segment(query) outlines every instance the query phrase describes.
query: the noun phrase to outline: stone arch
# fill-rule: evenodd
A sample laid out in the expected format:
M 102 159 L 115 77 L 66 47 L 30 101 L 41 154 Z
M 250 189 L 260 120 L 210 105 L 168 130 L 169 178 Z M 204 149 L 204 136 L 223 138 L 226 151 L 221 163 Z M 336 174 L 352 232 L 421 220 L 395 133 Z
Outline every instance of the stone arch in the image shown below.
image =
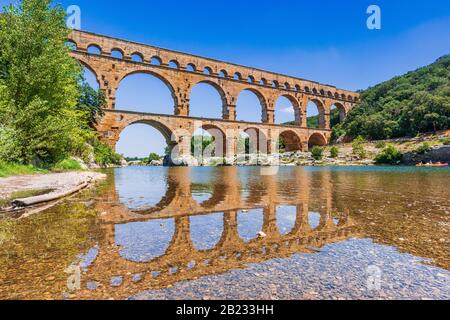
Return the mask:
M 338 109 L 339 113 L 339 122 L 343 122 L 345 119 L 347 115 L 347 111 L 345 107 L 342 103 L 338 102 L 335 102 L 332 106 L 332 107 L 334 106 Z M 332 121 L 333 122 L 333 118 Z M 331 124 L 333 125 L 333 123 Z
M 242 118 L 239 118 L 240 114 L 238 106 L 239 100 L 239 98 L 243 92 L 251 92 L 258 100 L 260 105 L 261 111 L 261 121 L 255 120 L 249 122 L 262 122 L 266 121 L 264 116 L 267 112 L 267 108 L 268 109 L 266 100 L 264 96 L 260 91 L 253 88 L 243 88 L 245 89 L 241 90 L 237 96 L 236 105 L 236 116 L 237 120 L 242 121 L 248 121 Z
M 119 133 L 119 135 L 128 127 L 135 124 L 143 124 L 148 125 L 158 130 L 162 135 L 165 139 L 168 146 L 173 146 L 176 144 L 177 140 L 175 133 L 171 129 L 161 122 L 155 120 L 139 119 L 140 120 L 136 120 L 128 122 L 125 126 L 123 126 Z
M 198 85 L 201 84 L 205 84 L 210 86 L 215 89 L 215 90 L 218 94 L 220 97 L 222 105 L 222 119 L 225 114 L 227 114 L 228 108 L 228 103 L 225 91 L 223 89 L 219 84 L 213 81 L 209 80 L 202 80 L 192 85 L 191 91 L 189 95 L 191 99 L 193 89 Z M 189 113 L 191 110 L 190 109 L 189 107 Z
M 290 110 L 277 110 L 277 105 L 280 101 L 281 97 L 286 99 L 291 103 L 293 108 L 292 112 L 292 116 L 290 121 L 281 121 L 282 123 L 287 122 L 295 122 L 296 125 L 300 125 L 299 116 L 300 118 L 300 105 L 297 99 L 292 95 L 288 93 L 283 93 L 279 95 L 275 101 L 275 123 L 278 123 L 277 119 L 278 117 L 277 116 L 279 111 L 282 112 L 290 113 L 292 111 Z M 289 119 L 284 119 L 287 120 Z
M 206 75 L 212 75 L 213 73 L 212 68 L 211 68 L 207 66 L 206 66 L 203 71 L 203 74 Z
M 72 51 L 76 51 L 78 48 L 78 47 L 77 43 L 73 40 L 70 39 L 65 42 L 65 46 L 70 50 Z
M 130 57 L 131 57 L 131 61 L 139 63 L 144 63 L 144 58 L 143 54 L 142 54 L 138 52 L 133 52 L 135 53 L 132 53 Z
M 284 144 L 285 150 L 286 152 L 303 151 L 301 138 L 299 136 L 295 131 L 291 130 L 285 130 L 281 132 L 279 136 L 282 140 Z
M 101 55 L 103 52 L 101 46 L 97 44 L 93 43 L 87 46 L 87 52 L 90 54 L 97 55 Z M 99 51 L 95 53 L 94 53 L 91 51 L 96 49 Z
M 218 76 L 221 78 L 227 78 L 228 76 L 228 75 L 227 71 L 222 69 L 222 70 L 219 71 Z
M 118 59 L 123 59 L 124 57 L 124 51 L 122 49 L 118 48 L 114 47 L 116 48 L 111 49 L 110 56 L 111 54 L 111 57 Z M 116 56 L 113 54 L 117 53 L 121 56 Z
M 205 124 L 197 129 L 201 129 L 211 135 L 214 141 L 214 146 L 209 149 L 211 150 L 206 150 L 202 156 L 204 159 L 210 156 L 217 157 L 226 157 L 227 154 L 226 135 L 223 129 L 216 125 L 210 124 Z
M 317 109 L 318 113 L 318 124 L 317 128 L 322 128 L 322 129 L 326 127 L 325 110 L 325 106 L 323 102 L 321 100 L 313 98 L 314 99 L 309 99 L 308 104 L 308 109 L 311 105 L 311 103 L 313 103 Z M 307 115 L 308 117 L 311 115 Z
M 241 133 L 245 133 L 248 137 L 249 141 L 248 146 L 246 142 L 244 146 L 240 145 L 238 147 L 238 153 L 243 154 L 254 154 L 258 153 L 267 154 L 268 152 L 268 138 L 266 133 L 262 130 L 256 127 L 248 127 L 241 131 Z M 242 145 L 242 140 L 241 143 Z
M 314 133 L 309 137 L 308 144 L 309 148 L 311 148 L 315 146 L 323 146 L 327 145 L 327 140 L 325 136 L 323 134 L 319 133 Z
M 150 59 L 150 64 L 152 65 L 161 66 L 163 62 L 161 58 L 158 56 L 152 56 Z
M 242 74 L 238 72 L 235 72 L 233 76 L 233 79 L 239 81 L 243 80 L 242 79 Z
M 133 75 L 142 74 L 151 76 L 156 78 L 166 85 L 165 86 L 169 89 L 173 102 L 173 106 L 167 106 L 173 108 L 174 112 L 175 115 L 177 113 L 178 99 L 177 95 L 176 95 L 174 86 L 172 85 L 170 81 L 160 74 L 156 72 L 148 70 L 137 69 L 137 70 L 132 71 L 123 75 L 122 76 L 118 81 L 117 83 L 116 93 L 119 91 L 121 83 L 128 77 Z
M 178 61 L 176 60 L 170 60 L 168 65 L 170 66 L 168 67 L 175 69 L 179 69 L 180 67 L 180 65 Z
M 188 65 L 187 63 L 186 70 L 189 72 L 196 72 L 197 70 L 196 66 L 194 65 L 196 64 L 190 63 Z

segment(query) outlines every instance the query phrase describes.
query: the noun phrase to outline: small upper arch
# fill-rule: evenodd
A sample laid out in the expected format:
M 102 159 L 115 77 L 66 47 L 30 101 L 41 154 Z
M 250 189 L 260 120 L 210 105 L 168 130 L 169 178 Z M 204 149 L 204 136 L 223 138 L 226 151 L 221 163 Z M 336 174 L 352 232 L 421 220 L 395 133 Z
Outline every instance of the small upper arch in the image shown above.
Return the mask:
M 135 62 L 143 63 L 144 62 L 144 58 L 142 54 L 138 52 L 136 52 L 131 55 L 131 60 Z
M 208 75 L 212 75 L 213 72 L 211 68 L 207 66 L 206 66 L 203 71 L 203 74 Z
M 152 65 L 161 66 L 162 64 L 162 59 L 158 56 L 153 56 L 150 60 L 150 64 Z
M 102 54 L 102 48 L 97 44 L 89 44 L 87 47 L 87 52 L 90 54 L 98 55 Z
M 197 70 L 196 66 L 192 63 L 190 63 L 186 66 L 186 70 L 190 72 L 196 72 Z
M 228 75 L 227 71 L 222 69 L 222 71 L 221 69 L 218 75 L 220 78 L 227 78 L 228 76 Z
M 65 45 L 68 49 L 73 51 L 77 50 L 78 47 L 76 42 L 72 40 L 67 40 L 65 43 Z
M 118 59 L 123 59 L 124 55 L 124 54 L 123 50 L 122 50 L 118 48 L 113 48 L 111 51 L 111 57 Z
M 170 68 L 175 69 L 179 69 L 180 66 L 177 60 L 173 60 L 169 61 L 169 64 L 168 64 Z

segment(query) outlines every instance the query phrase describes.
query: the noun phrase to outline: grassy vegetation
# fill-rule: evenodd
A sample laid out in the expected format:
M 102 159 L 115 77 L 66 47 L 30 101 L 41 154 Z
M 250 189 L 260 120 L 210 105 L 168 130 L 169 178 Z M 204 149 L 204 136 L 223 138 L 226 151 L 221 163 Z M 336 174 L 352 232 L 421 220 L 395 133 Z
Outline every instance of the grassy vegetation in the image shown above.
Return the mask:
M 53 170 L 58 171 L 76 170 L 80 170 L 82 169 L 80 164 L 76 161 L 72 159 L 66 159 L 59 162 L 54 166 Z
M 39 169 L 30 165 L 10 164 L 2 162 L 0 162 L 0 177 L 5 177 L 17 175 L 35 174 L 40 173 L 44 173 L 48 172 L 47 170 L 43 169 Z

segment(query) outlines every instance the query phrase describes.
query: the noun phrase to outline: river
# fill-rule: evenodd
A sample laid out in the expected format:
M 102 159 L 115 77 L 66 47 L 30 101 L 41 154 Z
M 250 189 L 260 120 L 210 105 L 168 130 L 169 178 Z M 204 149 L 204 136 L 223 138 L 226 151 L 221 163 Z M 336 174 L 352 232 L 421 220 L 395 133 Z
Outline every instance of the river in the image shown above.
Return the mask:
M 105 171 L 109 177 L 96 187 L 64 200 L 46 211 L 31 216 L 0 219 L 0 299 L 371 299 L 450 299 L 450 169 L 399 167 L 285 167 L 274 169 L 252 167 L 186 168 L 130 167 Z

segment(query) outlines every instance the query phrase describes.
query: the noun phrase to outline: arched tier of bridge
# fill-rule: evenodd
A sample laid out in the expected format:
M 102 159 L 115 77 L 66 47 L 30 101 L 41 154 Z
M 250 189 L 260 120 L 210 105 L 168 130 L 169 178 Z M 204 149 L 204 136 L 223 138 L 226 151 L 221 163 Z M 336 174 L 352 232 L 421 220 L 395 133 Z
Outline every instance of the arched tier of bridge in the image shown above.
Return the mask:
M 195 121 L 203 120 L 207 126 L 218 128 L 224 132 L 231 130 L 247 130 L 251 127 L 264 132 L 268 142 L 268 153 L 273 152 L 271 141 L 281 135 L 287 143 L 286 147 L 288 151 L 307 150 L 312 135 L 323 135 L 320 139 L 312 139 L 326 145 L 330 138 L 330 117 L 332 105 L 340 110 L 341 121 L 359 100 L 360 94 L 311 81 L 188 54 L 81 31 L 73 31 L 69 37 L 73 49 L 72 56 L 94 73 L 107 99 L 106 117 L 101 120 L 98 128 L 106 142 L 114 146 L 121 131 L 129 124 L 140 122 L 147 123 L 159 129 L 167 139 L 170 133 L 174 139 L 170 139 L 172 145 L 183 143 L 182 136 L 192 135 Z M 121 81 L 128 76 L 137 73 L 145 73 L 153 75 L 163 81 L 171 91 L 175 106 L 168 106 L 168 113 L 173 115 L 135 114 L 119 111 L 120 106 L 116 106 L 116 92 Z M 193 87 L 200 83 L 207 83 L 217 89 L 222 99 L 222 119 L 195 119 L 190 116 L 190 96 Z M 236 105 L 239 94 L 246 89 L 257 95 L 262 105 L 261 123 L 236 122 Z M 280 97 L 285 97 L 292 103 L 295 114 L 295 123 L 288 132 L 287 126 L 275 125 L 275 104 Z M 315 130 L 307 129 L 307 107 L 309 102 L 314 102 L 319 110 L 319 128 Z M 234 135 L 223 137 L 227 144 L 234 139 Z M 94 46 L 99 53 L 94 54 L 89 50 Z M 230 144 L 228 154 L 232 153 L 235 147 Z M 172 134 L 181 129 L 184 133 L 173 136 Z M 113 52 L 119 53 L 119 57 L 113 56 Z M 181 146 L 182 155 L 185 155 Z

